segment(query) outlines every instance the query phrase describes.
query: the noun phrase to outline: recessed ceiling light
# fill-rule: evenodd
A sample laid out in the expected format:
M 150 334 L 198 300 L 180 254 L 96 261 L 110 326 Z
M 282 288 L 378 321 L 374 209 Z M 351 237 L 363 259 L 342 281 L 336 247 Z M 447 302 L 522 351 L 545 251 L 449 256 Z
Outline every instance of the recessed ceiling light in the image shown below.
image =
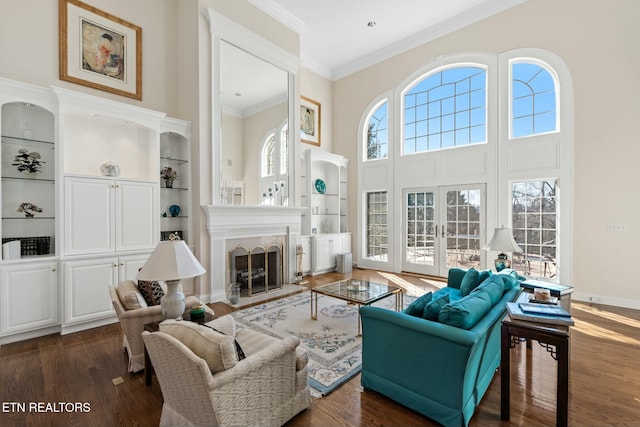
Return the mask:
M 376 26 L 376 22 L 374 21 L 369 21 L 367 24 L 368 27 L 372 28 Z

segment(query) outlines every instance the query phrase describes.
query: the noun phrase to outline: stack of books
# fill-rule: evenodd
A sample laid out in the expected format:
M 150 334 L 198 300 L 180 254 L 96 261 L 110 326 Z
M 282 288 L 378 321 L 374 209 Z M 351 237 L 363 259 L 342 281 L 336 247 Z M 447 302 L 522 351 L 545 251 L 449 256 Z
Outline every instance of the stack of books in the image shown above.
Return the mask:
M 569 312 L 561 306 L 557 305 L 526 302 L 507 302 L 507 309 L 512 319 L 517 320 L 531 321 L 533 322 L 560 325 L 571 326 L 575 324 Z

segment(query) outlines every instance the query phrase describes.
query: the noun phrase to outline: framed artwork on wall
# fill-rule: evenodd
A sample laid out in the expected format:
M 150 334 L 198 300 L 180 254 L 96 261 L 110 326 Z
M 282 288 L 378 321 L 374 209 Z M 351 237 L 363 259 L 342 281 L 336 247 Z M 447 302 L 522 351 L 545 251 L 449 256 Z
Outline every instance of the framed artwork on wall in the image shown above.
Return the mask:
M 321 146 L 321 106 L 319 102 L 313 100 L 303 96 L 301 96 L 300 113 L 300 133 L 301 141 L 312 145 Z
M 142 99 L 142 31 L 140 27 L 77 0 L 59 0 L 59 79 L 93 88 L 140 100 Z

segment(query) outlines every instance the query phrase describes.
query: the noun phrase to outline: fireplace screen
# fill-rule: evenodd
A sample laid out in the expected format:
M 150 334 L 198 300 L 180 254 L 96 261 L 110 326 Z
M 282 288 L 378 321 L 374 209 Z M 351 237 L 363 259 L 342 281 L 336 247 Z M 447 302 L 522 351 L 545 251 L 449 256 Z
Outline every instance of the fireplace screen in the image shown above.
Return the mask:
M 231 280 L 240 286 L 240 296 L 250 296 L 263 293 L 282 288 L 283 284 L 284 271 L 283 258 L 283 245 L 274 243 L 265 247 L 260 246 L 250 249 L 238 246 L 229 253 L 230 268 Z

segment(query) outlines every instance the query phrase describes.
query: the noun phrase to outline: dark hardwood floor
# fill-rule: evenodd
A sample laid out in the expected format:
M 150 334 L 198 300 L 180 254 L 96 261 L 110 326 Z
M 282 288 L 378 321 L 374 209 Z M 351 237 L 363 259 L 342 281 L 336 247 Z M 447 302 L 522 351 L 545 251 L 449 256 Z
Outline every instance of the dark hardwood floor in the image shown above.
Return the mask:
M 145 387 L 143 373 L 129 374 L 119 324 L 108 326 L 63 336 L 53 335 L 1 346 L 0 354 L 0 426 L 153 426 L 159 423 L 163 396 L 156 380 L 151 387 Z M 577 324 L 572 329 L 569 412 L 569 426 L 640 426 L 640 311 L 573 302 L 571 309 Z M 471 426 L 555 426 L 555 362 L 544 348 L 535 344 L 528 352 L 523 344 L 512 351 L 512 387 L 511 422 L 500 421 L 500 373 L 496 375 L 482 402 L 471 421 Z M 311 407 L 290 421 L 287 426 L 435 426 L 434 422 L 374 392 L 362 392 L 359 375 L 322 399 L 314 399 Z M 399 283 L 412 295 L 433 289 L 433 282 L 418 276 L 383 273 L 354 269 L 353 278 Z M 313 287 L 345 276 L 334 273 L 308 279 Z M 227 304 L 215 303 L 212 307 L 218 315 L 233 311 Z M 426 365 L 423 369 L 447 369 Z

